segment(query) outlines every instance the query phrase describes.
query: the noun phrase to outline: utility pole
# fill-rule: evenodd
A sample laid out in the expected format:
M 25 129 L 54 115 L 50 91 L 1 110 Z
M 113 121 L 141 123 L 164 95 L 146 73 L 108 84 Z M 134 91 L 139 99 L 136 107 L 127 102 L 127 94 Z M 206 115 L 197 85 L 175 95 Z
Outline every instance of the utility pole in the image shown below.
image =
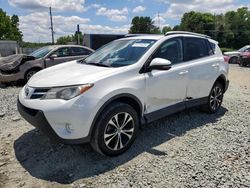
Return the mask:
M 77 43 L 79 46 L 80 42 L 80 28 L 78 23 L 77 28 Z
M 50 15 L 50 21 L 51 25 L 50 29 L 51 29 L 52 40 L 52 44 L 54 44 L 54 31 L 53 26 L 52 13 L 51 7 L 49 7 Z

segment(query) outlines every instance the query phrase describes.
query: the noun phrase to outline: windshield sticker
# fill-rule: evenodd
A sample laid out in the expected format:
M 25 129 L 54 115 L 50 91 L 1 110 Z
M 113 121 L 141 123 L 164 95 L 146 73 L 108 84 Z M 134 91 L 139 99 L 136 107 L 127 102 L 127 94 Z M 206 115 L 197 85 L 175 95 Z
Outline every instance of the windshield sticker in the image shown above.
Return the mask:
M 135 43 L 131 46 L 134 47 L 141 47 L 145 48 L 149 46 L 151 44 L 149 43 Z

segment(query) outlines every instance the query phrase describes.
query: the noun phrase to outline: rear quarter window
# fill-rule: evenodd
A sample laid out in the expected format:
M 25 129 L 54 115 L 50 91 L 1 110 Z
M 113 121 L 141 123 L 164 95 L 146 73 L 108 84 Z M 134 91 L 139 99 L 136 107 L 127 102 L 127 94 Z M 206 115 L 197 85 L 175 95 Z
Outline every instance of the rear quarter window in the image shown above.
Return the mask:
M 216 44 L 212 42 L 209 42 L 211 49 L 213 54 L 215 54 L 216 48 Z M 211 53 L 211 55 L 212 55 L 212 54 Z

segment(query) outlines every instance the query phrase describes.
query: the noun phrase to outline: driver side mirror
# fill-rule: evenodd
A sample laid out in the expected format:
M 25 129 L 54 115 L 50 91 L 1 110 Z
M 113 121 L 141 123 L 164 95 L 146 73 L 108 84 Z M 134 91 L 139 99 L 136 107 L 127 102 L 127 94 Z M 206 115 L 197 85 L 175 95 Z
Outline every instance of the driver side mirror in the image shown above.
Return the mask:
M 151 62 L 149 68 L 150 71 L 155 70 L 168 70 L 170 69 L 172 64 L 171 63 L 170 61 L 162 58 L 154 58 Z
M 52 54 L 49 58 L 51 60 L 53 60 L 58 57 L 56 54 Z

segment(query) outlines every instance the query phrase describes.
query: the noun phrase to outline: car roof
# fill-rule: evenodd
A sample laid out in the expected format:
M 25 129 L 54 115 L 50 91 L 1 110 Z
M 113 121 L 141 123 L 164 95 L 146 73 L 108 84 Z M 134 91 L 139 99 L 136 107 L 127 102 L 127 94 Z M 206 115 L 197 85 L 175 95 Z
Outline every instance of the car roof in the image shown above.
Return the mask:
M 46 46 L 43 47 L 47 47 L 55 48 L 64 47 L 77 47 L 84 48 L 89 50 L 94 51 L 94 50 L 85 46 L 77 45 L 50 45 Z
M 124 40 L 139 39 L 145 39 L 154 40 L 158 40 L 164 37 L 164 35 L 147 34 L 143 35 L 145 34 L 139 34 L 137 35 L 128 35 L 124 38 L 118 39 L 119 40 Z
M 118 40 L 122 40 L 139 39 L 146 39 L 159 40 L 165 37 L 170 37 L 170 38 L 175 36 L 186 37 L 192 37 L 208 39 L 209 41 L 217 43 L 215 42 L 218 42 L 214 40 L 209 36 L 202 34 L 190 32 L 182 31 L 169 31 L 171 32 L 167 32 L 165 35 L 161 34 L 131 34 L 125 35 L 125 37 Z

